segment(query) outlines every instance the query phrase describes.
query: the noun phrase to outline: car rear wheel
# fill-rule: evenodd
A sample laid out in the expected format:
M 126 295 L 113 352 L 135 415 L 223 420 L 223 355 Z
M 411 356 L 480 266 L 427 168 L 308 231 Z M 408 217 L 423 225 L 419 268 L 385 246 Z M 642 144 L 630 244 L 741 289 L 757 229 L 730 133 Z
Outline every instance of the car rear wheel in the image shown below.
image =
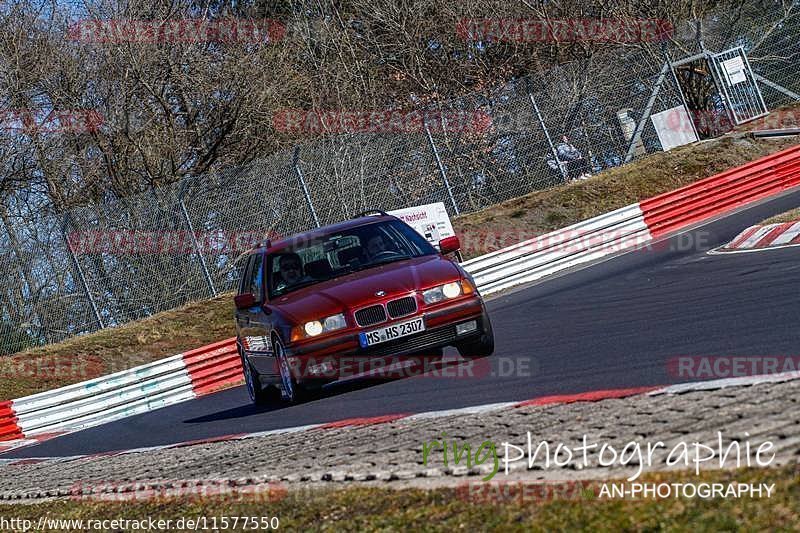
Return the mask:
M 240 347 L 239 350 L 246 387 L 252 403 L 256 405 L 267 405 L 274 397 L 272 390 L 264 388 L 257 373 L 244 355 Z
M 306 389 L 299 384 L 291 373 L 291 369 L 282 343 L 277 337 L 272 337 L 273 349 L 279 369 L 281 380 L 281 399 L 288 403 L 298 403 L 306 399 L 308 395 Z

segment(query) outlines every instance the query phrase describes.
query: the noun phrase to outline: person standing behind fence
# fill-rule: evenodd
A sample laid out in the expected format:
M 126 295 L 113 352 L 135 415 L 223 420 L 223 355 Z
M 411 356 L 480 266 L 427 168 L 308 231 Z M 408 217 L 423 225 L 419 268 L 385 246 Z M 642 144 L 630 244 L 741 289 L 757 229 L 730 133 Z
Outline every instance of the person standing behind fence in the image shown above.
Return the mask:
M 554 170 L 558 170 L 559 165 L 563 168 L 566 175 L 566 181 L 578 179 L 588 179 L 591 175 L 591 168 L 581 152 L 570 142 L 565 134 L 560 142 L 556 147 L 556 153 L 558 158 L 558 162 L 554 159 L 552 155 L 547 158 L 547 163 L 550 168 Z

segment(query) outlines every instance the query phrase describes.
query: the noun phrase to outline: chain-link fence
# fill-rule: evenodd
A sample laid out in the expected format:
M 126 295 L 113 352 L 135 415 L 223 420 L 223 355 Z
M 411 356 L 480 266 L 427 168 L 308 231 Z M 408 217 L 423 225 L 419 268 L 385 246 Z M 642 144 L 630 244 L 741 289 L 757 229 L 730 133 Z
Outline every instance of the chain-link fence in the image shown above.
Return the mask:
M 293 149 L 243 166 L 193 178 L 151 192 L 57 213 L 33 195 L 13 197 L 0 222 L 0 295 L 0 355 L 121 324 L 232 289 L 237 281 L 236 258 L 259 238 L 294 233 L 347 218 L 364 209 L 378 207 L 386 210 L 440 201 L 456 216 L 534 191 L 551 187 L 582 175 L 592 175 L 662 149 L 649 116 L 682 104 L 681 94 L 666 59 L 684 57 L 704 48 L 715 51 L 743 45 L 770 110 L 794 100 L 800 92 L 800 17 L 776 11 L 759 27 L 742 27 L 710 21 L 703 34 L 704 43 L 693 36 L 673 48 L 619 48 L 556 67 L 537 79 L 516 79 L 496 89 L 423 109 L 423 116 L 434 117 L 450 112 L 488 117 L 491 127 L 449 129 L 428 121 L 420 132 L 339 134 L 320 136 Z M 566 146 L 580 154 L 578 165 L 564 164 L 560 151 Z

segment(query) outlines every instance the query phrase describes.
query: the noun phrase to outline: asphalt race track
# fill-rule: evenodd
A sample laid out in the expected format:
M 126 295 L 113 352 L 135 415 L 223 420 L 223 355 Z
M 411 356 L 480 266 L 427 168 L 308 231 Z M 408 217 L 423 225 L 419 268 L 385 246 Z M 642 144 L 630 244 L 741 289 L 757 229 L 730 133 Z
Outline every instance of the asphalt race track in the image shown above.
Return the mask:
M 287 408 L 281 405 L 258 409 L 250 405 L 246 391 L 241 387 L 54 439 L 4 454 L 3 458 L 57 456 L 94 453 L 334 421 L 346 418 L 429 411 L 593 390 L 667 384 L 683 381 L 667 371 L 667 361 L 679 355 L 797 355 L 797 326 L 800 321 L 798 290 L 800 283 L 800 247 L 742 254 L 709 255 L 704 252 L 728 241 L 746 227 L 766 217 L 800 205 L 800 190 L 675 236 L 650 250 L 629 253 L 497 298 L 488 302 L 496 337 L 496 352 L 491 360 L 494 374 L 471 377 L 414 377 L 376 384 L 338 387 L 319 400 Z

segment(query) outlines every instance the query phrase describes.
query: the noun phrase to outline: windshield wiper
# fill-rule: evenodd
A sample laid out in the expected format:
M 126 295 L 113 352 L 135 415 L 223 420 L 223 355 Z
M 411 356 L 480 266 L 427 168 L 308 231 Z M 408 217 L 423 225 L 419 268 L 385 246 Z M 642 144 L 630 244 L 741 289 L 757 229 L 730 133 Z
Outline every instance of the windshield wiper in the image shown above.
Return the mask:
M 328 280 L 308 280 L 306 281 L 297 283 L 290 286 L 286 286 L 283 291 L 276 295 L 279 296 L 284 295 L 292 292 L 298 289 L 324 281 Z
M 385 264 L 391 263 L 397 261 L 406 260 L 412 257 L 408 255 L 402 255 L 400 256 L 396 256 L 379 261 L 362 264 L 355 266 L 349 266 L 340 270 L 341 275 L 345 275 L 357 272 Z
M 389 257 L 383 260 L 375 261 L 377 262 L 370 263 L 370 266 L 375 266 L 394 262 L 409 259 L 412 257 L 408 255 L 402 255 L 398 256 Z

